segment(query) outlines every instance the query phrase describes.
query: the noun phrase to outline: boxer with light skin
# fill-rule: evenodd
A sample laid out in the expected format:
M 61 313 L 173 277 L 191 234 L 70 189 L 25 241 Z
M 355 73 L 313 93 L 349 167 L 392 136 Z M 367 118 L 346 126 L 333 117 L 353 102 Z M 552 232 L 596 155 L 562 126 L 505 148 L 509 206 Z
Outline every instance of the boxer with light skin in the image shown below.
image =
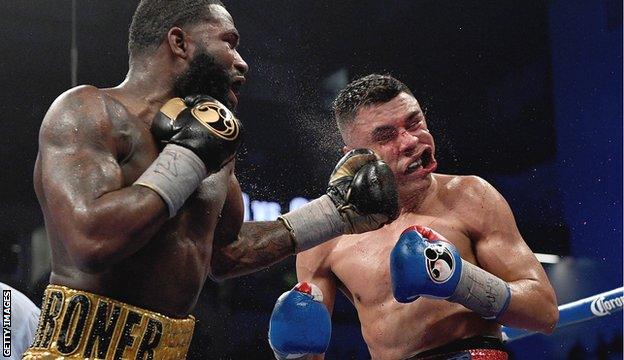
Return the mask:
M 184 359 L 193 333 L 194 321 L 190 315 L 207 278 L 222 279 L 252 272 L 340 235 L 376 229 L 395 218 L 398 212 L 396 189 L 391 171 L 370 149 L 355 150 L 342 158 L 330 180 L 327 194 L 275 221 L 243 223 L 243 200 L 240 186 L 234 172 L 235 155 L 243 139 L 243 126 L 233 113 L 248 66 L 238 52 L 239 34 L 229 13 L 219 0 L 141 0 L 130 27 L 129 70 L 125 80 L 118 87 L 101 89 L 91 86 L 79 86 L 60 95 L 47 112 L 40 129 L 39 151 L 34 171 L 35 190 L 44 215 L 47 234 L 52 252 L 51 284 L 46 290 L 37 335 L 25 359 L 139 358 Z
M 491 185 L 477 176 L 460 176 L 435 173 L 437 165 L 435 143 L 420 105 L 406 86 L 390 76 L 370 75 L 350 83 L 333 103 L 338 126 L 345 144 L 343 152 L 359 147 L 372 148 L 392 169 L 398 184 L 400 215 L 395 221 L 377 230 L 363 234 L 342 236 L 297 255 L 297 278 L 321 296 L 308 295 L 308 302 L 320 299 L 330 313 L 333 308 L 337 291 L 341 291 L 353 304 L 357 311 L 363 336 L 373 359 L 397 359 L 420 358 L 443 359 L 467 354 L 472 349 L 488 349 L 480 359 L 507 359 L 501 343 L 501 325 L 538 331 L 547 334 L 552 332 L 558 320 L 557 304 L 554 292 L 542 267 L 519 233 L 511 209 L 500 193 Z M 270 328 L 270 341 L 278 358 L 293 358 L 307 354 L 306 358 L 321 359 L 327 345 L 312 347 L 283 340 L 303 326 L 290 321 L 285 325 L 275 320 Z M 274 314 L 276 319 L 284 306 L 279 301 Z M 447 280 L 450 268 L 456 270 L 451 280 Z M 307 319 L 324 319 L 316 314 Z

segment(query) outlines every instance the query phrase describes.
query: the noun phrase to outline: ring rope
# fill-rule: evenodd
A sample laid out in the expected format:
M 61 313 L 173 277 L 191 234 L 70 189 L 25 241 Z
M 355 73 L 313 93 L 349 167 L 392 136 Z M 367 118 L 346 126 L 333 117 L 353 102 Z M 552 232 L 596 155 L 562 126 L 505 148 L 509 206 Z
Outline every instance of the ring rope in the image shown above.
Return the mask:
M 559 320 L 555 328 L 557 329 L 574 324 L 609 315 L 622 311 L 624 300 L 624 287 L 620 287 L 615 289 L 559 306 Z M 502 326 L 503 341 L 513 341 L 535 334 L 535 332 Z

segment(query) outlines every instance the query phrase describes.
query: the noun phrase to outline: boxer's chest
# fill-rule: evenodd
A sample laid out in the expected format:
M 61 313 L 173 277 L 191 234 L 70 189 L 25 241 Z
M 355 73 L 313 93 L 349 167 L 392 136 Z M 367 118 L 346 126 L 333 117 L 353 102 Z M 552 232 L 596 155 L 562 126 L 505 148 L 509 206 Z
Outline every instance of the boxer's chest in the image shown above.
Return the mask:
M 225 167 L 220 171 L 207 177 L 198 187 L 196 191 L 188 198 L 176 217 L 169 221 L 158 236 L 164 238 L 183 237 L 191 240 L 202 249 L 209 255 L 212 243 L 212 235 L 218 222 L 229 191 L 233 168 L 233 164 Z M 115 124 L 115 132 L 114 136 L 117 147 L 117 160 L 122 172 L 124 186 L 131 186 L 139 177 L 154 161 L 158 157 L 160 150 L 148 128 L 142 120 L 137 117 L 130 116 L 128 121 L 119 122 Z M 239 217 L 229 213 L 227 218 L 242 218 L 242 209 Z M 227 224 L 228 228 L 236 228 L 236 224 Z M 237 212 L 229 207 L 228 213 Z
M 332 271 L 340 280 L 355 303 L 365 306 L 383 303 L 392 299 L 390 273 L 390 253 L 395 245 L 404 229 L 417 224 L 430 227 L 444 236 L 457 247 L 461 255 L 467 259 L 474 259 L 470 240 L 465 234 L 465 230 L 461 222 L 450 212 L 444 216 L 410 214 L 403 216 L 379 230 L 365 234 L 344 237 L 331 254 L 330 258 Z

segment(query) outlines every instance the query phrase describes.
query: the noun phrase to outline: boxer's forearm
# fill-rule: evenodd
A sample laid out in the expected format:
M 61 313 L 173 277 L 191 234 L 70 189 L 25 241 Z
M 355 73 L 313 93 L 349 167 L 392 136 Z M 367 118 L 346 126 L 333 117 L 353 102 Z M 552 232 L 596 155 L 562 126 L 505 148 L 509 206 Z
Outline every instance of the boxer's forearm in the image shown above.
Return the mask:
M 498 318 L 498 322 L 507 326 L 536 331 L 547 334 L 552 333 L 558 320 L 559 314 L 555 294 L 550 285 L 534 279 L 526 279 L 509 282 L 512 296 L 509 306 L 505 312 Z
M 290 255 L 294 254 L 294 244 L 289 231 L 281 221 L 266 221 L 264 222 L 247 222 L 243 224 L 236 240 L 228 244 L 220 246 L 216 243 L 213 249 L 211 264 L 211 277 L 218 281 L 254 272 L 267 267 L 280 261 Z

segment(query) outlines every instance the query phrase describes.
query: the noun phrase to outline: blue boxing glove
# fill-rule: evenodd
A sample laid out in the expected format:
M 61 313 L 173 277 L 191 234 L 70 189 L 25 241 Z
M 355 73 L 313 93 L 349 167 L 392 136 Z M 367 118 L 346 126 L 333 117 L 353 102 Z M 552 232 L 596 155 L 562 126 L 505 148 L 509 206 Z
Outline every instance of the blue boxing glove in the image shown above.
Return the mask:
M 393 295 L 398 302 L 407 303 L 414 301 L 420 296 L 431 298 L 444 299 L 461 304 L 479 314 L 486 319 L 495 319 L 505 311 L 509 304 L 511 297 L 511 292 L 507 283 L 494 275 L 462 259 L 454 245 L 439 234 L 424 226 L 417 225 L 408 228 L 403 232 L 390 255 L 390 267 Z
M 330 341 L 331 331 L 331 321 L 329 313 L 322 301 L 322 292 L 315 284 L 300 282 L 292 290 L 284 293 L 278 298 L 270 319 L 269 330 L 269 343 L 274 352 L 277 359 L 294 359 L 302 357 L 308 354 L 320 354 L 326 351 Z

